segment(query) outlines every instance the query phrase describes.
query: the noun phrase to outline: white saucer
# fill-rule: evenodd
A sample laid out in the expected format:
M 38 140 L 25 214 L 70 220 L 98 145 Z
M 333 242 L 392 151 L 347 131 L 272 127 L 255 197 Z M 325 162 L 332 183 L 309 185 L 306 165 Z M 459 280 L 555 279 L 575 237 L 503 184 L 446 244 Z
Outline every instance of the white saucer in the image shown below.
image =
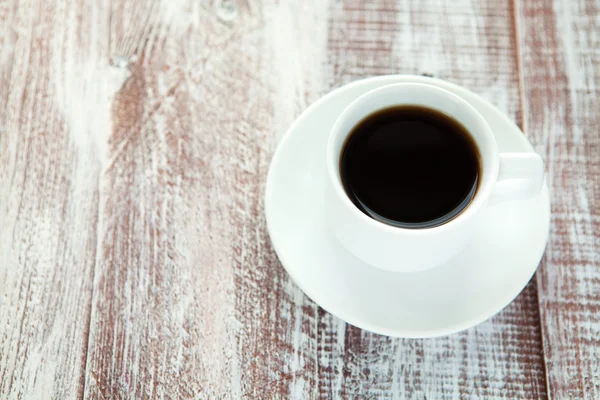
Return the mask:
M 533 149 L 520 129 L 496 108 L 474 93 L 450 83 L 431 78 L 408 76 L 383 76 L 358 81 L 333 91 L 309 107 L 293 124 L 279 145 L 271 164 L 267 180 L 265 204 L 268 228 L 274 248 L 286 270 L 300 288 L 314 301 L 327 311 L 353 325 L 374 332 L 391 336 L 418 338 L 445 335 L 469 328 L 491 317 L 511 302 L 521 291 L 532 277 L 542 257 L 548 236 L 550 217 L 549 197 L 546 183 L 538 197 L 530 200 L 501 203 L 485 210 L 485 222 L 467 249 L 449 263 L 423 272 L 409 273 L 388 272 L 365 264 L 348 253 L 331 234 L 323 219 L 323 187 L 325 180 L 325 148 L 329 131 L 340 112 L 358 96 L 374 88 L 396 82 L 417 81 L 442 87 L 464 98 L 482 113 L 494 131 L 500 152 L 529 152 Z

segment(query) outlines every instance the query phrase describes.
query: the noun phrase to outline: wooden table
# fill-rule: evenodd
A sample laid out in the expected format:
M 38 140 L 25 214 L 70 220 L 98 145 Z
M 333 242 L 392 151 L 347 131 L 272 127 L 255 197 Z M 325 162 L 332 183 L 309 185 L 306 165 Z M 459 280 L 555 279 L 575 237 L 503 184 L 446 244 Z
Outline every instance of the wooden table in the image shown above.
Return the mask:
M 229 1 L 173 0 L 3 0 L 0 5 L 0 399 L 146 399 L 311 399 L 316 398 L 413 399 L 600 399 L 600 3 L 596 0 L 375 0 Z M 538 273 L 520 296 L 500 314 L 472 329 L 452 336 L 428 340 L 402 340 L 376 335 L 345 324 L 306 298 L 285 273 L 274 253 L 264 226 L 263 193 L 266 173 L 276 144 L 297 115 L 320 96 L 341 85 L 368 76 L 398 73 L 428 74 L 466 86 L 485 97 L 519 123 L 545 161 L 552 195 L 552 230 L 546 254 Z

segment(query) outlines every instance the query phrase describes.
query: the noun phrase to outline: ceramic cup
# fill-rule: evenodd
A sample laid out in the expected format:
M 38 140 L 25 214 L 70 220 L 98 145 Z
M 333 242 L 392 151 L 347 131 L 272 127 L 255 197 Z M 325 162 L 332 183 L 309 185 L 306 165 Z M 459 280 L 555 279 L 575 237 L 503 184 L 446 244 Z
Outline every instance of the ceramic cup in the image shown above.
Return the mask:
M 327 222 L 337 238 L 348 251 L 366 263 L 385 270 L 404 272 L 420 271 L 442 265 L 462 251 L 475 231 L 483 209 L 496 202 L 523 199 L 537 195 L 543 185 L 544 171 L 542 158 L 534 153 L 499 153 L 494 134 L 486 121 L 478 111 L 466 101 L 444 89 L 421 83 L 398 83 L 375 89 L 361 96 L 349 105 L 336 120 L 329 136 L 326 153 L 327 176 L 326 193 Z M 356 125 L 369 115 L 379 110 L 399 105 L 416 105 L 441 111 L 458 121 L 468 130 L 478 147 L 482 169 L 477 193 L 468 206 L 455 218 L 440 226 L 420 229 L 408 229 L 388 225 L 371 218 L 358 209 L 348 197 L 341 182 L 339 167 L 340 153 L 348 135 Z

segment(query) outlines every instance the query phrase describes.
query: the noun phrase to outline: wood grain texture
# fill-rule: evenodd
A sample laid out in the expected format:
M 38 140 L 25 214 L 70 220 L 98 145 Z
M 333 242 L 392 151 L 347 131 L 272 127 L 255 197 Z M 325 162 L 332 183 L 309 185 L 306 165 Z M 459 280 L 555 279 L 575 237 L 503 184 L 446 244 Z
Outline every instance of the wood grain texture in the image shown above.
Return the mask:
M 89 398 L 286 398 L 304 375 L 309 390 L 315 373 L 293 354 L 298 347 L 317 345 L 314 337 L 305 337 L 297 323 L 304 296 L 292 285 L 271 251 L 264 224 L 262 200 L 267 167 L 278 136 L 321 87 L 316 73 L 322 68 L 317 57 L 325 52 L 317 47 L 313 37 L 326 37 L 318 3 L 293 4 L 230 2 L 199 3 L 195 1 L 131 2 L 112 2 L 111 37 L 110 53 L 122 60 L 131 75 L 118 93 L 113 104 L 114 128 L 109 138 L 100 186 L 99 251 L 95 273 L 85 393 Z
M 485 97 L 514 119 L 520 121 L 519 79 L 513 27 L 513 10 L 509 3 L 459 2 L 441 0 L 425 2 L 401 1 L 355 2 L 349 1 L 334 4 L 330 17 L 329 63 L 334 68 L 329 82 L 332 87 L 367 76 L 392 73 L 428 74 L 463 85 Z M 443 338 L 423 340 L 398 340 L 368 333 L 348 325 L 345 332 L 344 367 L 346 371 L 341 396 L 353 398 L 410 398 L 427 399 L 450 398 L 546 398 L 546 392 L 537 303 L 536 285 L 532 282 L 517 300 L 496 317 L 466 332 Z
M 518 12 L 519 19 L 525 103 L 527 111 L 527 131 L 540 153 L 545 155 L 548 172 L 548 180 L 552 193 L 552 230 L 545 261 L 537 277 L 545 353 L 547 357 L 548 387 L 554 398 L 599 399 L 600 395 L 600 250 L 600 138 L 598 131 L 600 120 L 599 96 L 600 80 L 600 36 L 600 4 L 596 1 L 535 0 L 528 2 L 520 2 Z
M 0 283 L 0 399 L 79 398 L 83 389 L 93 273 L 97 244 L 99 158 L 102 136 L 109 132 L 111 84 L 115 78 L 106 60 L 103 43 L 108 37 L 100 21 L 109 15 L 98 10 L 65 3 L 3 1 L 0 5 Z
M 7 0 L 0 2 L 0 336 L 0 399 L 330 399 L 478 399 L 599 398 L 598 338 L 600 333 L 598 306 L 600 227 L 600 143 L 598 133 L 598 4 L 590 0 L 517 0 L 491 3 L 481 0 L 378 0 L 374 1 L 176 0 L 136 1 L 118 0 Z M 431 340 L 402 340 L 376 335 L 345 324 L 307 299 L 286 274 L 269 243 L 263 212 L 263 190 L 269 162 L 277 143 L 299 113 L 327 91 L 362 77 L 393 73 L 427 74 L 458 83 L 482 95 L 522 125 L 546 159 L 553 196 L 552 238 L 542 271 L 510 306 L 487 322 L 459 334 Z

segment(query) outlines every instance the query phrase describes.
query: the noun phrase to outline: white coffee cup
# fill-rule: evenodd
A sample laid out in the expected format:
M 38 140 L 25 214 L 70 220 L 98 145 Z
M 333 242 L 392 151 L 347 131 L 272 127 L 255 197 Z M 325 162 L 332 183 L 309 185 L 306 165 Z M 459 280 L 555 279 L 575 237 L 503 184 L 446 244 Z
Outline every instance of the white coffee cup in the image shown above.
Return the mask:
M 409 272 L 428 269 L 444 264 L 463 250 L 476 229 L 484 208 L 495 202 L 527 198 L 536 195 L 542 187 L 544 176 L 544 169 L 541 157 L 534 153 L 500 153 L 492 130 L 481 114 L 465 100 L 444 89 L 421 83 L 398 83 L 375 89 L 361 96 L 349 105 L 336 120 L 328 139 L 326 159 L 327 171 L 326 198 L 327 222 L 342 245 L 355 256 L 370 265 L 390 271 Z M 479 186 L 475 196 L 470 203 L 458 216 L 442 225 L 424 229 L 409 229 L 389 225 L 371 218 L 357 208 L 347 195 L 341 181 L 339 168 L 341 151 L 347 137 L 354 127 L 366 117 L 385 108 L 402 105 L 416 105 L 440 111 L 450 116 L 463 125 L 471 135 L 479 150 L 481 167 Z

